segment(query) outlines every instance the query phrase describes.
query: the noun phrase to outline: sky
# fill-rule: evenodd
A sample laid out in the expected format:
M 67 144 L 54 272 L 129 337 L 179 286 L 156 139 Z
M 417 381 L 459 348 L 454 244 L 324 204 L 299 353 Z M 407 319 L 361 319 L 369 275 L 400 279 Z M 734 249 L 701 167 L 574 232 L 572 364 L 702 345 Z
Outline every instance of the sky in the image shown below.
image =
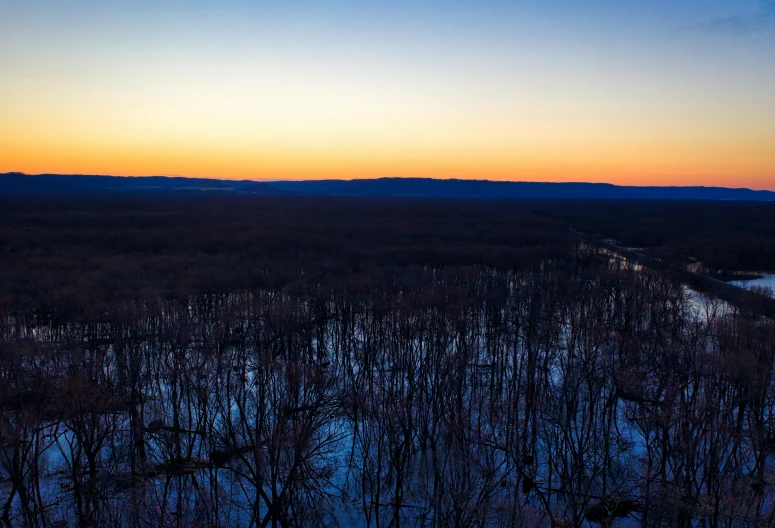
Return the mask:
M 775 190 L 775 0 L 482 0 L 300 1 L 0 0 L 0 172 L 191 176 L 236 179 L 291 179 L 401 177 L 465 178 L 528 181 L 586 181 L 641 185 L 715 185 Z

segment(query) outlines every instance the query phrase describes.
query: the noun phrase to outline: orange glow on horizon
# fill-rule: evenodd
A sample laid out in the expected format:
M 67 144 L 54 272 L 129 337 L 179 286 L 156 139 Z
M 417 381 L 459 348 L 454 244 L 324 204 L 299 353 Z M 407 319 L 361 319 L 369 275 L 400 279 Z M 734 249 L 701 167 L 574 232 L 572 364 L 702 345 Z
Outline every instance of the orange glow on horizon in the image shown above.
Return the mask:
M 576 149 L 554 158 L 539 149 L 521 154 L 488 149 L 478 151 L 447 148 L 385 152 L 343 152 L 337 149 L 282 150 L 275 146 L 264 153 L 259 149 L 209 149 L 205 146 L 188 150 L 186 145 L 144 145 L 142 149 L 132 145 L 107 145 L 97 148 L 89 144 L 46 144 L 17 141 L 0 146 L 0 172 L 83 174 L 127 176 L 151 176 L 158 175 L 243 180 L 353 179 L 389 177 L 414 177 L 500 180 L 505 181 L 604 182 L 618 185 L 667 186 L 700 185 L 775 190 L 775 176 L 771 168 L 775 166 L 775 156 L 741 152 L 734 156 L 722 151 L 713 156 L 689 151 L 638 157 L 637 153 L 621 152 L 616 155 Z
M 775 33 L 730 36 L 709 31 L 678 31 L 697 24 L 690 12 L 673 12 L 667 3 L 607 6 L 601 16 L 584 17 L 587 11 L 564 1 L 562 10 L 540 3 L 503 3 L 498 10 L 480 4 L 399 2 L 385 12 L 374 3 L 345 3 L 337 8 L 295 8 L 247 3 L 215 3 L 188 11 L 173 3 L 153 7 L 115 2 L 95 10 L 76 2 L 42 3 L 31 0 L 0 11 L 0 29 L 4 44 L 0 54 L 0 172 L 133 175 L 169 175 L 231 179 L 345 179 L 395 176 L 501 180 L 606 182 L 623 185 L 704 185 L 775 190 Z M 605 18 L 618 9 L 622 18 Z

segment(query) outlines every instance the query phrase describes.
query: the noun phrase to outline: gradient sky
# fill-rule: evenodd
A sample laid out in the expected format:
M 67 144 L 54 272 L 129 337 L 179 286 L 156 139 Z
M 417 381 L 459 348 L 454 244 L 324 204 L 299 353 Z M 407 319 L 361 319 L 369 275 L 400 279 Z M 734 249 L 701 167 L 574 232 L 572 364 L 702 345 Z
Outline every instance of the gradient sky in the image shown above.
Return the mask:
M 775 189 L 775 0 L 549 0 L 467 1 L 457 0 L 325 1 L 216 1 L 0 0 L 0 171 L 142 175 L 161 174 L 248 179 L 346 178 L 407 176 L 559 181 L 606 181 L 620 184 L 719 185 Z

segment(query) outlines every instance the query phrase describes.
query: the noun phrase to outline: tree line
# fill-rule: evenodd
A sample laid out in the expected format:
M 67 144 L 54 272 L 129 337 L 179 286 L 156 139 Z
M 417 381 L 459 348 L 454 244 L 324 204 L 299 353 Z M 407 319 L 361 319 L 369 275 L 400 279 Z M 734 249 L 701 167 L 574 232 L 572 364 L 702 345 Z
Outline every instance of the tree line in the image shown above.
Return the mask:
M 84 232 L 44 217 L 42 208 L 22 222 L 19 209 L 12 220 L 41 236 L 20 249 L 13 234 L 3 234 L 14 273 L 5 268 L 0 320 L 0 522 L 7 526 L 373 526 L 377 527 L 604 526 L 767 526 L 775 523 L 775 451 L 773 362 L 775 331 L 772 321 L 694 294 L 669 278 L 562 237 L 563 230 L 534 218 L 529 211 L 410 202 L 402 215 L 390 203 L 308 201 L 284 209 L 301 214 L 333 208 L 332 218 L 320 222 L 331 230 L 332 266 L 306 237 L 274 251 L 266 238 L 230 243 L 226 226 L 251 213 L 263 201 L 232 204 L 197 222 L 198 209 L 190 204 L 149 204 L 174 220 L 126 218 L 138 204 L 112 204 L 113 220 L 103 204 L 80 206 L 96 215 L 53 214 L 82 224 Z M 166 279 L 148 267 L 166 247 L 173 258 L 188 257 L 188 280 Z M 226 240 L 174 238 L 176 217 L 212 226 Z M 101 239 L 121 222 L 149 222 L 147 242 Z M 35 272 L 53 272 L 49 289 L 33 284 Z M 133 286 L 110 293 L 105 275 Z M 385 261 L 390 248 L 420 248 L 428 246 Z M 278 207 L 273 213 L 291 226 L 297 218 Z M 470 251 L 444 257 L 447 244 Z M 220 271 L 224 282 L 195 279 Z M 351 211 L 358 211 L 363 222 L 350 229 Z M 252 233 L 274 229 L 270 222 L 249 228 Z M 223 244 L 207 261 L 205 246 Z M 150 251 L 155 234 L 167 242 Z

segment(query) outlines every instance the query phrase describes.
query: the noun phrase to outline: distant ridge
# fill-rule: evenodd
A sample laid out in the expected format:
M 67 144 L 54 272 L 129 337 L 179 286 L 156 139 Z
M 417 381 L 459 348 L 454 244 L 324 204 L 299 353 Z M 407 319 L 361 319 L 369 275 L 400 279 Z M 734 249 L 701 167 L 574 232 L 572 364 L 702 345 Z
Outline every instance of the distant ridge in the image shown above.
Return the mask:
M 694 186 L 690 187 L 654 187 L 620 186 L 602 183 L 505 182 L 501 181 L 415 178 L 390 178 L 347 180 L 319 180 L 262 182 L 247 180 L 240 181 L 196 178 L 154 176 L 148 177 L 132 177 L 42 174 L 33 176 L 20 173 L 0 173 L 0 195 L 66 195 L 89 194 L 203 194 L 321 195 L 340 196 L 447 198 L 501 199 L 645 200 L 706 200 L 775 201 L 775 192 L 736 188 Z
M 296 193 L 367 196 L 400 196 L 499 199 L 617 199 L 740 200 L 775 201 L 775 192 L 717 187 L 654 187 L 620 186 L 603 183 L 505 182 L 504 181 L 413 178 L 379 178 L 381 179 L 298 181 L 271 182 L 275 186 Z
M 52 174 L 30 175 L 16 172 L 0 174 L 0 195 L 16 194 L 53 195 L 70 194 L 159 194 L 206 193 L 229 194 L 233 193 L 252 194 L 282 194 L 286 192 L 281 189 L 261 182 L 246 180 L 239 181 L 197 178 L 157 176 L 139 177 L 105 176 L 99 175 L 66 175 Z

